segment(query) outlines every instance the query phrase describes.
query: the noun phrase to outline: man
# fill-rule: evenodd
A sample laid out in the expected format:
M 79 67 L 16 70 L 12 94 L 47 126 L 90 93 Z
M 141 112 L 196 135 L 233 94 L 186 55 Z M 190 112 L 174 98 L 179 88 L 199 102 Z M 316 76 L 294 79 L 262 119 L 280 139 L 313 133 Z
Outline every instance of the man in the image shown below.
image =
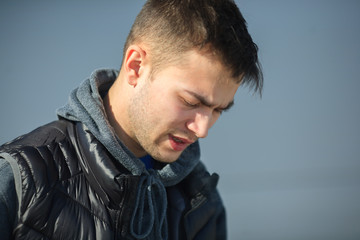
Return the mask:
M 197 139 L 206 137 L 209 129 L 223 112 L 233 106 L 234 96 L 240 84 L 250 84 L 261 92 L 262 78 L 257 57 L 257 48 L 247 31 L 246 23 L 235 4 L 229 0 L 148 0 L 138 15 L 125 44 L 122 65 L 119 72 L 112 70 L 98 70 L 72 92 L 68 104 L 57 111 L 59 119 L 3 145 L 0 149 L 0 172 L 2 180 L 0 187 L 1 234 L 3 238 L 33 239 L 226 239 L 225 211 L 216 187 L 218 178 L 216 174 L 210 175 L 200 161 L 200 151 Z

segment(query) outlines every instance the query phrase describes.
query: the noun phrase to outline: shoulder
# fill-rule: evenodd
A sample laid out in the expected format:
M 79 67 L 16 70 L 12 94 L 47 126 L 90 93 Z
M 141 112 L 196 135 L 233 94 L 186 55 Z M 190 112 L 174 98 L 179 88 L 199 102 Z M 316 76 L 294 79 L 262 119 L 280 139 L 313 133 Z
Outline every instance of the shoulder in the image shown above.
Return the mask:
M 63 120 L 57 120 L 37 128 L 34 130 L 28 133 L 18 137 L 11 141 L 6 143 L 0 147 L 0 152 L 4 152 L 13 149 L 17 149 L 21 147 L 31 146 L 34 147 L 45 145 L 49 143 L 54 141 L 58 141 L 68 136 L 68 132 L 69 126 L 73 124 L 71 121 Z
M 73 153 L 74 152 L 71 140 L 73 126 L 73 122 L 65 120 L 57 120 L 42 126 L 7 143 L 1 146 L 0 147 L 0 156 L 5 156 L 4 158 L 11 159 L 10 163 L 15 162 L 17 166 L 22 170 L 29 171 L 33 174 L 35 172 L 40 172 L 46 169 L 48 170 L 53 165 L 58 165 L 60 164 L 59 160 L 63 159 L 63 157 L 59 158 L 59 156 L 65 156 L 69 151 Z M 59 167 L 53 166 L 54 169 Z
M 71 140 L 73 126 L 73 122 L 65 120 L 58 120 L 42 126 L 5 144 L 0 147 L 0 157 L 6 158 L 11 164 L 12 169 L 18 170 L 22 182 L 26 181 L 29 187 L 36 188 L 38 183 L 46 183 L 50 184 L 59 179 L 59 175 L 60 173 L 62 178 L 67 178 L 70 173 L 75 173 L 80 171 L 76 161 L 76 152 L 72 143 Z M 74 162 L 70 160 L 74 158 Z
M 24 170 L 29 169 L 30 164 L 34 166 L 30 167 L 32 173 L 41 171 L 47 169 L 52 165 L 60 165 L 57 161 L 62 159 L 71 153 L 71 155 L 74 155 L 74 148 L 71 139 L 74 134 L 73 128 L 74 124 L 73 122 L 66 120 L 57 120 L 42 126 L 7 143 L 1 146 L 0 147 L 0 156 L 7 156 L 6 158 L 12 159 L 16 164 L 19 168 Z M 60 158 L 59 156 L 64 156 Z
M 8 162 L 2 165 L 7 174 L 13 173 L 12 179 L 10 178 L 6 181 L 13 181 L 15 184 L 15 196 L 19 201 L 19 209 L 23 209 L 23 206 L 28 206 L 34 197 L 44 196 L 53 190 L 55 185 L 63 181 L 68 180 L 82 172 L 78 162 L 78 155 L 71 139 L 74 134 L 74 123 L 66 120 L 58 120 L 45 125 L 38 128 L 29 133 L 19 137 L 7 143 L 0 147 L 0 156 Z

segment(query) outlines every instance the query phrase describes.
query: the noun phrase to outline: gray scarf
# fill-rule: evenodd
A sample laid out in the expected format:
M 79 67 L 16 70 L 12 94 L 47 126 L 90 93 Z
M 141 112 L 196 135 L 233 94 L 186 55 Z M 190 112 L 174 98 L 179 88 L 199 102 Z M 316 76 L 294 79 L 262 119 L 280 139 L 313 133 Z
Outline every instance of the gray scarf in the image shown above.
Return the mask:
M 167 203 L 165 187 L 174 185 L 178 183 L 183 179 L 192 171 L 199 161 L 200 153 L 198 141 L 191 145 L 182 153 L 178 160 L 170 164 L 166 164 L 161 170 L 147 170 L 141 160 L 135 157 L 118 138 L 111 127 L 107 118 L 102 99 L 105 95 L 117 76 L 118 72 L 114 70 L 97 70 L 77 88 L 72 91 L 67 104 L 63 107 L 57 110 L 58 116 L 74 121 L 81 121 L 91 132 L 105 147 L 112 155 L 119 162 L 134 175 L 141 176 L 141 180 L 138 189 L 138 194 L 133 217 L 130 224 L 132 235 L 136 238 L 144 238 L 150 235 L 151 231 L 155 235 L 156 239 L 167 239 L 166 207 Z M 144 204 L 148 205 L 147 212 L 144 211 Z

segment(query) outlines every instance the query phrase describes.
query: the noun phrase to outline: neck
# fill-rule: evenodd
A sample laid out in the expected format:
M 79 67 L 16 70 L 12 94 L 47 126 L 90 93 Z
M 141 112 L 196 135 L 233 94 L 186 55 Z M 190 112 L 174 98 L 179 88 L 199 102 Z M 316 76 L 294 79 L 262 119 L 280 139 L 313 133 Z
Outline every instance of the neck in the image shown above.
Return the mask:
M 113 90 L 120 87 L 117 86 L 119 81 L 115 81 L 114 85 L 112 86 L 103 100 L 104 106 L 107 116 L 109 122 L 114 131 L 117 136 L 130 151 L 137 157 L 142 157 L 148 154 L 145 151 L 131 136 L 131 131 L 124 130 L 130 128 L 126 128 L 127 124 L 126 123 L 127 113 L 126 104 L 126 97 L 123 98 L 124 102 L 120 102 L 119 100 L 115 101 L 114 94 L 121 94 L 120 91 Z

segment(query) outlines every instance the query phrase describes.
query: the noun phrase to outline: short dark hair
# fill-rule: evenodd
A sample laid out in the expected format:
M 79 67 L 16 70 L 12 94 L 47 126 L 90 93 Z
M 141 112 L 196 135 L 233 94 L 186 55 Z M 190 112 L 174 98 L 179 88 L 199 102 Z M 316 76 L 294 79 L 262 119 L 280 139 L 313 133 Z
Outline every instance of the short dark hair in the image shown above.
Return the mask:
M 258 47 L 253 41 L 247 29 L 247 24 L 236 4 L 231 0 L 148 0 L 144 5 L 137 17 L 132 27 L 124 47 L 124 57 L 127 50 L 130 45 L 140 43 L 147 44 L 150 50 L 152 64 L 154 69 L 158 68 L 172 61 L 183 53 L 190 50 L 195 49 L 201 50 L 208 49 L 217 56 L 220 61 L 230 72 L 232 77 L 238 82 L 249 85 L 261 94 L 263 83 L 263 77 L 261 67 L 258 58 Z

